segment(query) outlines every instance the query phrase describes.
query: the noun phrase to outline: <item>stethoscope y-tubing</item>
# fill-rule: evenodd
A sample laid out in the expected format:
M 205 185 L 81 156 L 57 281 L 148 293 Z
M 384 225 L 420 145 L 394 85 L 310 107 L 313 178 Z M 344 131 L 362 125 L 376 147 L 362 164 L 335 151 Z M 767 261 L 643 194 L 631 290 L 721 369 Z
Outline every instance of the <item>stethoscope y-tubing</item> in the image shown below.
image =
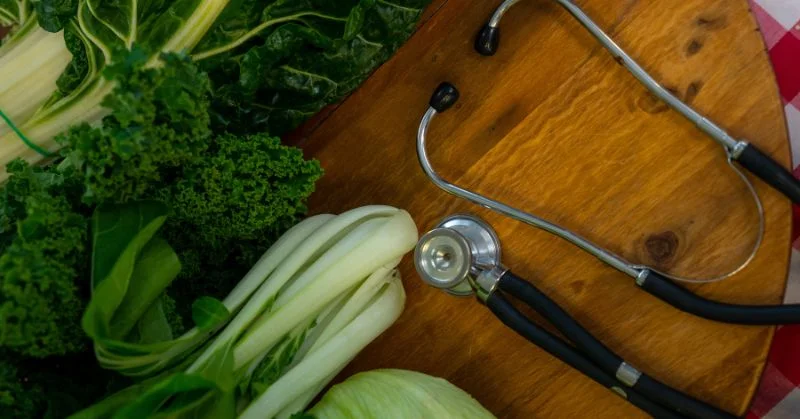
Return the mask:
M 662 86 L 604 32 L 584 11 L 570 0 L 555 0 L 590 32 L 609 52 L 620 63 L 640 82 L 650 91 L 689 120 L 723 147 L 730 158 L 786 196 L 794 203 L 800 203 L 800 182 L 785 168 L 760 150 L 754 145 L 745 141 L 733 139 L 726 131 L 679 99 Z M 475 42 L 475 48 L 478 53 L 487 56 L 494 55 L 499 47 L 499 24 L 502 17 L 518 0 L 506 0 L 498 7 L 488 23 L 479 33 Z
M 672 419 L 680 419 L 684 417 L 652 401 L 630 388 L 626 389 L 624 385 L 612 375 L 607 374 L 580 352 L 566 342 L 530 321 L 499 293 L 493 293 L 485 302 L 488 308 L 507 326 L 529 341 L 601 385 L 616 392 L 621 392 L 627 401 L 655 418 Z
M 749 325 L 775 325 L 800 323 L 800 305 L 796 304 L 776 305 L 740 305 L 716 302 L 698 296 L 659 274 L 650 271 L 648 275 L 637 282 L 641 287 L 651 294 L 673 306 L 685 312 L 711 320 L 727 323 Z
M 606 375 L 628 377 L 619 381 L 646 398 L 682 415 L 700 419 L 723 418 L 733 418 L 730 414 L 680 392 L 633 368 L 585 329 L 561 307 L 530 283 L 507 271 L 498 281 L 497 288 L 517 298 L 533 309 L 551 323 L 582 353 Z M 522 322 L 534 324 L 523 317 L 512 320 L 517 327 L 522 327 Z M 501 314 L 495 313 L 505 323 L 509 320 L 500 316 L 510 316 L 508 309 Z M 498 294 L 495 290 L 489 298 Z M 540 341 L 531 341 L 539 346 Z

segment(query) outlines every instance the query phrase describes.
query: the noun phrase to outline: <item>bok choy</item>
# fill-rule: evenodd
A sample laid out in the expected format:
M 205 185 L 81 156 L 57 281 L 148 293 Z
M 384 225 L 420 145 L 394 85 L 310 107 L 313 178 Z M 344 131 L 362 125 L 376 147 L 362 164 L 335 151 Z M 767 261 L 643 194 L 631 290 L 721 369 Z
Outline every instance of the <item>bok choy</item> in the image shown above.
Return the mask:
M 95 243 L 93 271 L 94 293 L 84 318 L 84 328 L 93 339 L 98 359 L 103 366 L 144 380 L 73 416 L 77 418 L 115 417 L 136 418 L 159 414 L 192 415 L 199 417 L 287 417 L 303 410 L 346 364 L 399 317 L 406 298 L 395 267 L 418 239 L 415 225 L 406 211 L 384 206 L 363 207 L 338 215 L 319 215 L 304 220 L 288 231 L 270 248 L 222 302 L 207 298 L 198 300 L 192 310 L 196 327 L 178 338 L 151 332 L 163 329 L 167 320 L 158 312 L 159 296 L 176 273 L 169 262 L 174 256 L 166 243 L 154 236 L 163 220 L 163 212 L 156 203 L 143 202 L 122 207 L 99 209 L 95 219 L 96 229 L 101 232 Z M 142 338 L 162 336 L 161 340 Z

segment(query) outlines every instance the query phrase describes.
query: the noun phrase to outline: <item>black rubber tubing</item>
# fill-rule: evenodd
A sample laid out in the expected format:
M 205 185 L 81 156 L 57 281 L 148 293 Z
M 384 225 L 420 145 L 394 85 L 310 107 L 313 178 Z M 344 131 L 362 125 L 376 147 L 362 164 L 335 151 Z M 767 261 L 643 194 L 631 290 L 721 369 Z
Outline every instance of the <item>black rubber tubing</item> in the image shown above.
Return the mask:
M 500 279 L 498 283 L 499 289 L 512 295 L 532 308 L 555 326 L 569 341 L 573 342 L 578 349 L 591 359 L 607 374 L 615 376 L 619 366 L 625 361 L 617 355 L 593 336 L 557 304 L 531 284 L 508 271 Z M 683 393 L 656 380 L 643 373 L 632 388 L 638 391 L 644 396 L 670 409 L 687 416 L 698 419 L 729 418 L 736 417 L 717 408 Z
M 800 182 L 794 177 L 792 173 L 760 150 L 752 144 L 748 144 L 736 159 L 739 164 L 790 199 L 794 204 L 800 204 Z
M 794 324 L 800 323 L 800 304 L 772 305 L 740 305 L 716 302 L 696 295 L 656 272 L 650 271 L 640 286 L 652 295 L 685 312 L 707 319 L 726 323 L 748 325 L 771 325 Z
M 616 387 L 624 392 L 627 401 L 657 419 L 679 419 L 685 417 L 670 410 L 644 397 L 635 390 L 628 388 L 614 377 L 607 374 L 585 356 L 560 338 L 550 333 L 529 320 L 503 297 L 499 292 L 492 293 L 484 304 L 507 326 L 529 341 L 606 388 L 612 389 Z

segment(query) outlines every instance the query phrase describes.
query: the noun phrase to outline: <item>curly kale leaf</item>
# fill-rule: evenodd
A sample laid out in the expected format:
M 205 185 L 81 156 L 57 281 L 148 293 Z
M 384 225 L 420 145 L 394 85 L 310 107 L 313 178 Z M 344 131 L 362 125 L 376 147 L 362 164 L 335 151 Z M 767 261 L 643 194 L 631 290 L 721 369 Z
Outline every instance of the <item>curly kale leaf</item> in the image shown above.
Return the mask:
M 0 417 L 16 419 L 17 418 L 28 418 L 39 417 L 41 414 L 41 405 L 44 400 L 43 393 L 39 387 L 35 388 L 26 388 L 15 364 L 5 357 L 0 362 Z
M 91 351 L 86 351 L 75 355 L 42 359 L 29 359 L 0 352 L 0 417 L 5 419 L 56 418 L 64 418 L 102 397 L 130 384 L 129 380 L 102 369 L 97 364 Z
M 106 68 L 105 77 L 118 83 L 114 91 L 103 100 L 103 105 L 112 112 L 98 128 L 83 124 L 72 128 L 57 139 L 69 149 L 68 158 L 84 176 L 85 189 L 84 200 L 89 203 L 125 202 L 142 196 L 155 185 L 170 180 L 164 178 L 166 172 L 179 167 L 192 159 L 206 147 L 210 136 L 208 110 L 209 102 L 209 82 L 207 76 L 198 70 L 187 57 L 171 54 L 161 56 L 164 64 L 161 68 L 143 68 L 148 56 L 139 50 L 135 50 L 126 58 Z
M 323 171 L 318 162 L 304 160 L 301 150 L 281 145 L 279 138 L 261 134 L 240 137 L 229 134 L 215 137 L 207 151 L 185 167 L 181 176 L 173 185 L 157 192 L 157 196 L 170 204 L 172 210 L 164 229 L 164 235 L 180 255 L 184 267 L 175 290 L 181 307 L 203 295 L 224 296 L 236 283 L 275 238 L 306 212 L 305 202 Z
M 0 221 L 5 245 L 0 260 L 0 347 L 23 355 L 39 358 L 76 352 L 86 348 L 86 339 L 78 323 L 85 303 L 80 294 L 78 279 L 85 273 L 88 222 L 71 197 L 76 195 L 74 179 L 54 170 L 47 170 L 16 160 L 9 165 L 10 180 L 0 195 Z
M 323 174 L 317 161 L 305 161 L 302 152 L 298 149 L 281 145 L 280 138 L 259 134 L 241 137 L 226 135 L 218 136 L 203 157 L 195 160 L 184 169 L 183 176 L 170 190 L 168 200 L 173 208 L 172 220 L 177 223 L 187 223 L 201 228 L 194 235 L 196 239 L 216 247 L 229 240 L 236 239 L 250 240 L 259 238 L 263 231 L 294 221 L 296 216 L 305 212 L 305 199 L 313 192 L 315 181 Z

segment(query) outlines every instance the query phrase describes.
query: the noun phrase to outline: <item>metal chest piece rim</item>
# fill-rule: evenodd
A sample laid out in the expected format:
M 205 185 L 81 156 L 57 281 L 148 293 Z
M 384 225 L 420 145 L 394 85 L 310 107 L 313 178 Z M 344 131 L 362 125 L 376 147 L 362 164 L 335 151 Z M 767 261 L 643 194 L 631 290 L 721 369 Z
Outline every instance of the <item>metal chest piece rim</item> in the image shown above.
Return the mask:
M 480 270 L 496 266 L 500 263 L 501 253 L 500 243 L 496 233 L 486 222 L 475 216 L 467 214 L 455 214 L 444 219 L 432 230 L 421 237 L 415 249 L 414 261 L 416 269 L 424 281 L 434 287 L 442 289 L 451 294 L 459 296 L 468 296 L 474 293 L 468 279 L 474 279 Z

